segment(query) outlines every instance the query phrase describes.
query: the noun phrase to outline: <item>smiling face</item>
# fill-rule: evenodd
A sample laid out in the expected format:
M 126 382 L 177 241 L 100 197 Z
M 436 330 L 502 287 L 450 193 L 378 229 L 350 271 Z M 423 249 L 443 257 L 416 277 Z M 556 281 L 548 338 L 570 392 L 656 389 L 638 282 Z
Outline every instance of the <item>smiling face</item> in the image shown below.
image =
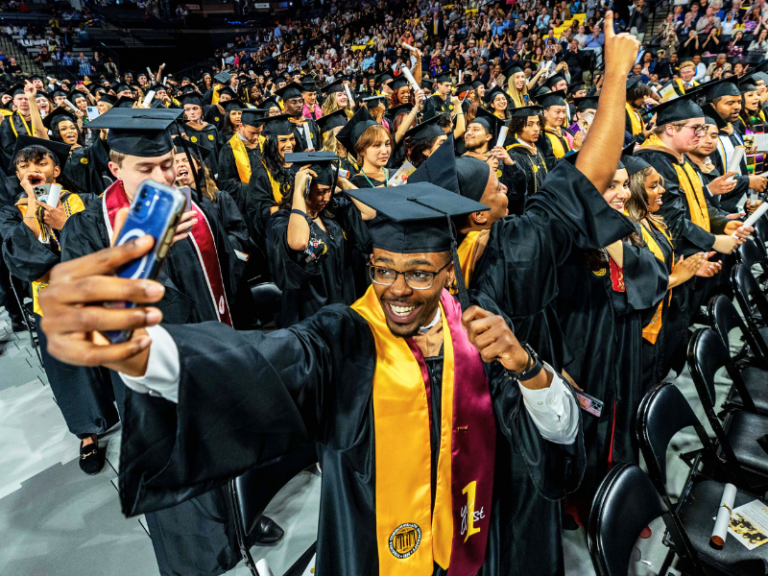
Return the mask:
M 63 142 L 69 145 L 73 145 L 77 143 L 78 133 L 76 125 L 72 121 L 68 120 L 58 122 L 58 128 L 60 136 Z
M 505 112 L 507 107 L 507 100 L 505 96 L 501 94 L 497 94 L 492 101 L 491 106 L 494 112 Z
M 560 105 L 554 105 L 544 110 L 544 114 L 548 127 L 553 128 L 558 128 L 562 125 L 566 117 L 566 106 Z
M 747 112 L 753 113 L 757 111 L 759 106 L 760 101 L 759 96 L 757 91 L 750 91 L 742 94 L 744 107 Z
M 453 264 L 449 263 L 451 259 L 449 252 L 430 253 L 398 254 L 374 247 L 370 262 L 374 265 L 402 272 L 437 272 L 431 287 L 423 290 L 416 290 L 408 286 L 403 275 L 399 274 L 392 285 L 388 286 L 372 283 L 376 295 L 382 307 L 388 327 L 395 336 L 409 338 L 416 334 L 419 328 L 430 324 L 436 313 L 442 290 L 453 282 L 454 275 Z
M 282 161 L 285 162 L 285 155 L 293 152 L 295 145 L 295 138 L 293 134 L 286 136 L 277 136 L 277 141 L 278 153 Z
M 468 126 L 464 135 L 466 150 L 472 151 L 476 151 L 484 146 L 489 144 L 492 138 L 492 135 L 486 131 L 485 127 L 481 124 L 476 122 L 472 122 Z
M 620 212 L 623 212 L 626 201 L 629 199 L 630 195 L 628 174 L 626 169 L 621 169 L 616 171 L 612 180 L 607 189 L 603 194 L 603 196 L 610 206 Z
M 651 167 L 648 174 L 645 175 L 643 183 L 648 200 L 648 212 L 653 213 L 658 212 L 662 204 L 662 196 L 665 192 L 665 189 L 661 183 L 661 177 L 655 168 Z

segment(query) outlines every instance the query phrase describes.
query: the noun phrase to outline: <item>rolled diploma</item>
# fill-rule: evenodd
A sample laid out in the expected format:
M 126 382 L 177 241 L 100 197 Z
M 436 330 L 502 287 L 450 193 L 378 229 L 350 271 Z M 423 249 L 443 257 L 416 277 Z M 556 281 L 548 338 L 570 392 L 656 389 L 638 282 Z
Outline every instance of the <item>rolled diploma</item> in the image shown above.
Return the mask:
M 270 568 L 268 563 L 266 559 L 262 559 L 257 562 L 255 567 L 257 572 L 260 576 L 274 576 L 272 571 Z
M 308 122 L 305 122 L 302 126 L 302 127 L 304 134 L 305 139 L 307 143 L 307 148 L 312 148 L 313 144 L 311 139 L 311 135 L 309 127 Z
M 768 209 L 768 202 L 763 202 L 756 210 L 756 211 L 745 220 L 742 226 L 753 226 L 756 222 Z M 735 238 L 736 234 L 734 233 L 733 237 Z
M 504 126 L 500 129 L 498 140 L 497 138 L 496 146 L 503 146 L 506 139 L 507 134 L 508 130 L 508 127 Z
M 153 73 L 152 72 L 150 68 L 151 67 L 148 67 L 146 68 L 149 76 L 152 76 Z
M 458 74 L 458 84 L 460 85 L 462 81 L 462 78 L 463 72 L 461 69 Z
M 75 106 L 72 102 L 67 99 L 65 99 L 65 104 L 72 110 L 76 112 L 80 110 L 79 109 L 75 107 Z
M 345 84 L 344 87 L 349 100 L 349 104 L 354 104 L 354 98 L 349 87 L 349 84 Z
M 745 153 L 745 149 L 740 146 L 734 147 L 734 153 L 727 169 L 728 172 L 733 172 L 738 175 L 740 172 L 740 165 L 741 161 L 744 157 Z M 734 180 L 736 176 L 732 176 L 726 181 L 730 182 Z
M 403 42 L 402 45 L 402 47 L 407 49 L 408 50 L 413 51 L 417 50 L 416 49 L 407 43 Z
M 58 204 L 62 188 L 62 186 L 58 184 L 52 184 L 46 202 L 48 206 L 55 208 L 59 205 Z
M 143 104 L 145 106 L 149 106 L 150 103 L 154 97 L 156 91 L 150 90 L 146 95 L 144 99 Z
M 711 538 L 711 544 L 718 548 L 722 548 L 726 538 L 737 489 L 732 483 L 725 484 L 723 492 Z
M 403 73 L 406 77 L 409 82 L 413 87 L 414 91 L 418 91 L 419 87 L 414 78 L 409 68 L 404 64 L 401 69 Z

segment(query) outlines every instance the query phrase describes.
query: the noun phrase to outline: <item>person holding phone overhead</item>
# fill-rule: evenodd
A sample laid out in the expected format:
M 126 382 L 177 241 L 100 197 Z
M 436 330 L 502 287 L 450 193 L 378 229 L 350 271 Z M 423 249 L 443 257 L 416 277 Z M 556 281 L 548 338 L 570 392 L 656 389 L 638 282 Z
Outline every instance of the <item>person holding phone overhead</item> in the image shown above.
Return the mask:
M 85 210 L 70 217 L 61 236 L 62 261 L 71 260 L 111 246 L 121 225 L 122 210 L 128 208 L 141 182 L 150 179 L 171 186 L 176 178 L 174 148 L 168 128 L 181 113 L 181 109 L 133 109 L 127 114 L 118 115 L 111 111 L 93 121 L 92 128 L 109 130 L 107 142 L 110 148 L 110 168 L 117 181 Z M 237 259 L 215 210 L 208 210 L 193 197 L 192 208 L 182 216 L 158 279 L 165 286 L 163 299 L 159 304 L 166 322 L 174 323 L 216 321 L 232 326 L 230 307 L 235 280 L 232 273 Z M 190 572 L 195 568 L 206 574 L 234 567 L 240 558 L 233 531 L 226 491 L 218 487 L 178 506 L 146 513 L 146 518 L 162 576 Z M 254 538 L 264 544 L 274 544 L 282 538 L 282 529 L 264 516 Z M 200 547 L 199 542 L 206 542 L 208 546 Z
M 50 271 L 61 259 L 61 231 L 70 216 L 85 209 L 90 194 L 79 195 L 66 189 L 61 190 L 58 202 L 52 205 L 47 202 L 43 194 L 55 202 L 50 190 L 52 186 L 60 184 L 63 172 L 61 166 L 69 157 L 69 147 L 64 144 L 20 134 L 13 157 L 13 163 L 23 191 L 14 206 L 4 206 L 0 212 L 0 229 L 3 240 L 3 259 L 14 277 L 31 284 L 35 325 L 40 328 L 42 313 L 39 304 L 39 293 L 47 287 Z M 99 452 L 97 435 L 105 433 L 118 422 L 118 413 L 114 406 L 115 396 L 122 402 L 121 385 L 114 395 L 105 371 L 92 368 L 76 367 L 62 363 L 48 353 L 44 332 L 38 329 L 39 349 L 48 381 L 70 432 L 81 439 L 79 467 L 87 474 L 97 474 L 104 465 L 103 451 Z

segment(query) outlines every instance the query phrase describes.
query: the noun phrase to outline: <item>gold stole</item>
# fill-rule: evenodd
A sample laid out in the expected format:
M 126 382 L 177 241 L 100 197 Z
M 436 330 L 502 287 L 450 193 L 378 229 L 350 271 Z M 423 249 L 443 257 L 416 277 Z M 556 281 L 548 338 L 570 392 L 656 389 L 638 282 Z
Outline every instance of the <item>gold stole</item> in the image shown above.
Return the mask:
M 75 194 L 70 194 L 62 190 L 62 196 L 69 194 L 61 201 L 67 219 L 73 214 L 84 210 L 85 208 L 81 198 Z M 39 305 L 39 295 L 40 291 L 48 286 L 49 272 L 45 273 L 42 277 L 32 282 L 33 309 L 34 313 L 42 317 L 43 313 Z M 44 223 L 42 219 L 38 219 L 38 224 L 41 230 L 41 237 L 48 239 L 52 237 L 56 238 L 55 233 Z M 22 218 L 26 216 L 28 204 L 26 198 L 22 198 L 16 205 L 22 215 Z
M 708 232 L 710 232 L 710 223 L 707 205 L 704 195 L 700 178 L 690 164 L 685 159 L 682 167 L 677 161 L 673 162 L 673 166 L 677 174 L 679 187 L 684 191 L 690 214 L 691 221 Z M 656 134 L 652 134 L 641 146 L 649 146 L 668 148 L 660 138 Z
M 652 344 L 656 343 L 659 334 L 662 326 L 662 315 L 664 303 L 662 299 L 657 308 L 651 321 L 643 329 L 642 336 Z M 641 224 L 642 237 L 649 249 L 659 261 L 665 262 L 664 254 L 653 235 L 646 227 Z M 671 243 L 671 239 L 667 233 L 660 228 L 657 228 L 667 239 Z M 670 303 L 672 293 L 671 288 L 668 292 Z M 672 255 L 672 262 L 674 265 L 674 252 Z
M 556 158 L 559 159 L 563 158 L 565 156 L 566 152 L 570 151 L 566 140 L 563 144 L 563 139 L 549 128 L 545 128 L 545 133 L 550 141 L 552 146 L 553 152 Z
M 640 135 L 643 131 L 643 126 L 642 121 L 639 115 L 635 109 L 628 103 L 626 103 L 625 106 L 630 119 L 632 136 Z
M 239 133 L 235 133 L 229 142 L 234 156 L 236 166 L 241 183 L 245 184 L 250 182 L 252 171 L 249 160 L 247 150 L 245 146 L 240 138 Z
M 211 101 L 212 105 L 217 105 L 219 101 L 219 93 L 220 89 L 221 89 L 219 85 L 218 85 L 213 88 L 212 99 Z
M 469 289 L 477 258 L 478 249 L 484 248 L 487 243 L 490 232 L 489 228 L 481 230 L 474 230 L 469 232 L 459 246 L 457 252 L 462 273 L 464 278 L 465 286 Z M 451 288 L 451 293 L 456 294 L 457 290 L 455 284 Z
M 676 81 L 678 88 L 683 96 L 684 95 L 686 94 L 686 90 L 684 87 L 683 82 L 679 77 Z M 694 88 L 699 86 L 699 82 L 693 81 L 692 84 Z
M 454 356 L 450 329 L 442 306 L 444 364 L 442 386 L 440 440 L 434 515 L 431 511 L 431 452 L 429 411 L 424 380 L 421 369 L 405 339 L 394 336 L 388 328 L 380 302 L 372 287 L 351 307 L 367 321 L 373 334 L 376 348 L 376 365 L 373 380 L 373 399 L 375 446 L 375 500 L 377 544 L 380 574 L 390 576 L 431 576 L 435 561 L 446 570 L 449 566 L 453 535 L 451 483 L 451 461 L 454 379 Z M 409 529 L 409 524 L 416 524 L 421 530 L 421 541 L 407 558 L 396 558 L 390 550 L 390 540 Z
M 282 200 L 283 196 L 280 185 L 273 177 L 271 173 L 263 163 L 264 167 L 269 179 L 275 201 L 279 204 Z

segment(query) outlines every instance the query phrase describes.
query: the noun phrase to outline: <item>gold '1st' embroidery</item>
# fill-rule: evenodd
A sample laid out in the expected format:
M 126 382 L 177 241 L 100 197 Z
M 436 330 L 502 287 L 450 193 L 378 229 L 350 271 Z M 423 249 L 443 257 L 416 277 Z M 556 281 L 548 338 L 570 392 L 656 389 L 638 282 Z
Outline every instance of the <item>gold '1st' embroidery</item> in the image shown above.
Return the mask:
M 475 513 L 476 481 L 472 481 L 462 490 L 462 494 L 467 494 L 467 505 L 462 508 L 462 525 L 461 534 L 465 535 L 464 542 L 466 543 L 470 536 L 481 532 L 481 528 L 475 527 L 475 521 L 485 517 L 483 509 Z

